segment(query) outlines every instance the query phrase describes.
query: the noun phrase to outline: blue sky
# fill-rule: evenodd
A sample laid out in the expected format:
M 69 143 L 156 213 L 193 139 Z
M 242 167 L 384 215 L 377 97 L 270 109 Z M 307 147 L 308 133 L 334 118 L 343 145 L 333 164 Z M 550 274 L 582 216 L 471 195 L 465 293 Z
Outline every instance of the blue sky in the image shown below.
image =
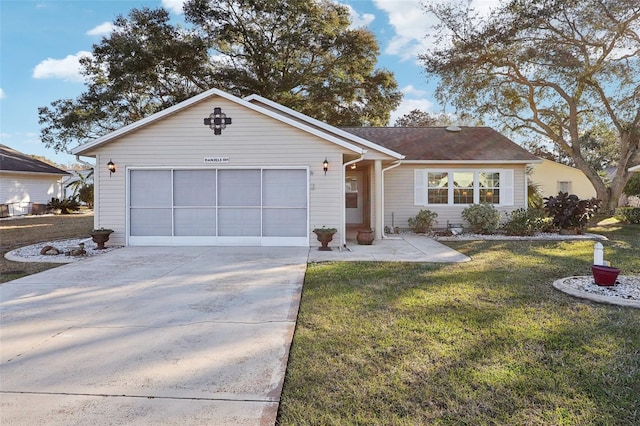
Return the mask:
M 0 0 L 0 143 L 27 154 L 44 156 L 61 164 L 75 163 L 75 157 L 46 148 L 39 140 L 38 107 L 47 106 L 57 99 L 74 98 L 83 92 L 85 87 L 78 72 L 78 57 L 91 53 L 93 44 L 99 43 L 102 37 L 109 34 L 111 22 L 119 15 L 127 15 L 131 9 L 145 7 L 155 8 L 162 6 L 170 11 L 175 22 L 183 22 L 181 11 L 182 0 Z M 427 41 L 424 37 L 430 26 L 429 18 L 423 11 L 419 0 L 340 0 L 339 2 L 350 7 L 353 21 L 356 25 L 365 25 L 376 35 L 381 51 L 378 66 L 392 70 L 405 97 L 402 105 L 393 113 L 391 123 L 398 117 L 416 108 L 435 112 L 440 110 L 433 97 L 434 82 L 428 83 L 422 68 L 417 61 L 417 55 L 425 50 Z M 496 0 L 475 1 L 479 10 Z

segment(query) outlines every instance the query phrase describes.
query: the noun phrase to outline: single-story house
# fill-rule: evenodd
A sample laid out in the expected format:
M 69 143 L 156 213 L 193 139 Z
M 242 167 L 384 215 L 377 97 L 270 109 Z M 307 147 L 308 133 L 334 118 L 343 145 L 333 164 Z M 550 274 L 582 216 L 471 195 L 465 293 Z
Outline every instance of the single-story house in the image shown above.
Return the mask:
M 8 147 L 0 144 L 0 217 L 38 213 L 44 213 L 44 206 L 53 198 L 61 198 L 63 193 L 62 186 L 62 179 L 69 174 L 65 171 Z
M 576 168 L 542 158 L 541 162 L 533 165 L 530 177 L 531 182 L 538 185 L 540 192 L 543 197 L 555 196 L 560 192 L 565 192 L 576 195 L 582 199 L 590 199 L 598 195 L 593 185 L 582 171 Z
M 256 95 L 239 98 L 217 89 L 211 90 L 73 149 L 75 155 L 95 158 L 95 227 L 114 229 L 109 242 L 128 245 L 282 245 L 302 246 L 319 245 L 313 233 L 314 228 L 336 228 L 332 246 L 346 244 L 347 228 L 373 228 L 377 239 L 383 238 L 384 227 L 407 227 L 407 220 L 424 208 L 439 213 L 438 226 L 446 227 L 447 222 L 461 223 L 461 210 L 473 203 L 490 202 L 503 212 L 526 207 L 526 166 L 540 160 L 494 130 L 486 127 L 414 128 L 336 128 Z

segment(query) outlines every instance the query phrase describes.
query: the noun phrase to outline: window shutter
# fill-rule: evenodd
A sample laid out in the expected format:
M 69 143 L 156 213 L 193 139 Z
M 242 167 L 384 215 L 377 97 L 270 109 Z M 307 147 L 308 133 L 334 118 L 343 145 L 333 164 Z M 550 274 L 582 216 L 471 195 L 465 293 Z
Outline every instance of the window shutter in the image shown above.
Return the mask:
M 507 206 L 514 206 L 514 169 L 505 169 L 500 171 L 500 204 Z
M 427 190 L 426 186 L 427 178 L 427 174 L 426 170 L 418 169 L 414 169 L 414 205 L 426 206 L 427 202 Z

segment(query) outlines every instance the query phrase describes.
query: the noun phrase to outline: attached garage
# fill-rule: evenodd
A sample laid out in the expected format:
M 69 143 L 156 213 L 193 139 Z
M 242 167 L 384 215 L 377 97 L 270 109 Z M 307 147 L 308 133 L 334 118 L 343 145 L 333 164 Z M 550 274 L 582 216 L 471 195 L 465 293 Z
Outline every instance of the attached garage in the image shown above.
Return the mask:
M 193 169 L 128 169 L 128 244 L 133 245 L 225 245 L 308 246 L 308 168 Z

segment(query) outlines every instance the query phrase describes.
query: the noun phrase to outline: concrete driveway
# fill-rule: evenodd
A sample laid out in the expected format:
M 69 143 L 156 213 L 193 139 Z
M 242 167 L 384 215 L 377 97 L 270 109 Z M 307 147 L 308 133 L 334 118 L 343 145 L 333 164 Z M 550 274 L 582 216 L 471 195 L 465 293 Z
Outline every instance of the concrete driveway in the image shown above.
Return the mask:
M 243 425 L 274 424 L 299 303 L 309 248 L 209 247 L 127 247 L 122 249 L 0 285 L 0 421 L 1 425 L 99 425 L 110 424 Z

